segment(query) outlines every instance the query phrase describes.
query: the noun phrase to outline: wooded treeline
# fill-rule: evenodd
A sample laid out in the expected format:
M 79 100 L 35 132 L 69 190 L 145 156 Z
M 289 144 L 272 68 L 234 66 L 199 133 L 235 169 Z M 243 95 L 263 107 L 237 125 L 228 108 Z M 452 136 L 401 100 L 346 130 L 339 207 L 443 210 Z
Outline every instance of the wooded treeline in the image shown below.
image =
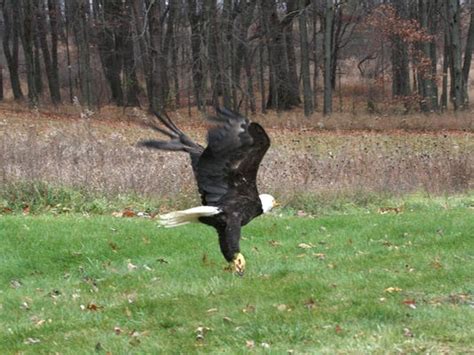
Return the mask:
M 190 0 L 0 0 L 3 51 L 7 81 L 0 75 L 1 99 L 8 86 L 14 99 L 27 101 L 32 105 L 45 102 L 56 104 L 76 101 L 91 108 L 110 103 L 120 106 L 143 106 L 157 111 L 187 106 L 197 106 L 200 110 L 219 105 L 246 111 L 287 110 L 302 104 L 306 115 L 320 109 L 326 114 L 331 114 L 335 89 L 342 95 L 341 84 L 350 68 L 357 67 L 359 81 L 367 87 L 363 94 L 369 110 L 373 110 L 379 100 L 392 99 L 407 110 L 418 109 L 429 113 L 446 109 L 449 101 L 455 111 L 468 106 L 469 73 L 474 45 L 474 1 L 440 0 Z M 385 84 L 391 82 L 391 89 L 385 92 Z M 378 88 L 381 84 L 384 90 L 381 98 Z M 349 60 L 356 65 L 343 64 Z

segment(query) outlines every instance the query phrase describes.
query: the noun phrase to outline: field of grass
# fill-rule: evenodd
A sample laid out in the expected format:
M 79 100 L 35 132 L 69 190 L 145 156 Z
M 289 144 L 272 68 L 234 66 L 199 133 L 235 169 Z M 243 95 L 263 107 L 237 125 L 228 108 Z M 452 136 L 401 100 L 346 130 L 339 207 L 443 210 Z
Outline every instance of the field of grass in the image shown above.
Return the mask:
M 376 210 L 357 210 L 317 217 L 291 215 L 285 211 L 257 219 L 244 229 L 241 246 L 248 263 L 246 276 L 239 277 L 225 271 L 214 231 L 204 226 L 187 226 L 173 230 L 158 228 L 155 219 L 113 217 L 108 215 L 56 214 L 23 215 L 18 213 L 0 215 L 0 353 L 113 353 L 243 353 L 247 351 L 278 353 L 393 353 L 397 352 L 464 353 L 471 351 L 474 343 L 474 211 L 472 202 L 440 204 L 424 201 L 406 206 L 402 213 L 380 213 Z

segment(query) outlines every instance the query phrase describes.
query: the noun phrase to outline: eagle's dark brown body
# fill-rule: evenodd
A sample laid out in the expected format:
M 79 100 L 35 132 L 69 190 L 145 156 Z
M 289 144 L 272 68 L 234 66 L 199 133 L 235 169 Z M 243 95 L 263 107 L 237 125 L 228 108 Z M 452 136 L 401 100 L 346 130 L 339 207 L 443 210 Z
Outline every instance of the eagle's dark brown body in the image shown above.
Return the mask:
M 161 122 L 168 130 L 156 126 L 152 127 L 172 138 L 168 141 L 159 141 L 153 140 L 141 142 L 144 146 L 158 149 L 184 151 L 190 154 L 194 174 L 196 178 L 203 205 L 218 207 L 221 213 L 207 217 L 200 217 L 199 221 L 215 228 L 218 232 L 221 251 L 227 261 L 231 261 L 236 253 L 240 251 L 239 245 L 241 228 L 263 212 L 256 183 L 257 173 L 259 166 L 270 145 L 270 139 L 261 126 L 256 123 L 250 123 L 248 119 L 236 113 L 224 109 L 218 111 L 218 116 L 211 119 L 217 124 L 208 131 L 208 144 L 206 148 L 195 143 L 180 130 L 173 123 L 168 117 L 157 116 Z

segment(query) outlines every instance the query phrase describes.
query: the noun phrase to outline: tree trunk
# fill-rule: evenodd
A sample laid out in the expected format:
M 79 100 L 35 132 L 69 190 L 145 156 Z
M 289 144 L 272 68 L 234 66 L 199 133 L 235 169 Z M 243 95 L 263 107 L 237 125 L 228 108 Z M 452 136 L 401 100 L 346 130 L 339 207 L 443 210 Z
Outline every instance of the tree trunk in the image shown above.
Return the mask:
M 233 107 L 234 103 L 232 97 L 232 81 L 231 77 L 232 69 L 233 47 L 233 28 L 232 5 L 232 0 L 223 0 L 223 7 L 222 22 L 223 34 L 219 37 L 221 38 L 220 45 L 222 56 L 220 68 L 220 76 L 222 80 L 223 98 L 224 107 Z
M 91 108 L 93 103 L 92 90 L 92 76 L 90 62 L 88 19 L 90 15 L 89 6 L 89 0 L 79 0 L 72 3 L 71 10 L 74 21 L 73 22 L 73 27 L 75 36 L 76 46 L 78 51 L 79 83 L 81 95 L 81 99 L 85 101 L 88 108 Z
M 419 85 L 418 89 L 421 100 L 420 103 L 421 110 L 424 112 L 431 112 L 437 108 L 432 106 L 433 90 L 433 83 L 431 76 L 432 65 L 430 64 L 429 68 L 423 67 L 423 63 L 418 63 L 418 68 L 417 72 Z M 428 7 L 429 5 L 427 0 L 418 0 L 418 17 L 421 28 L 427 32 L 429 32 L 428 25 Z M 425 60 L 430 59 L 430 43 L 426 41 L 420 43 L 419 48 Z
M 232 80 L 233 92 L 234 110 L 238 110 L 238 103 L 237 92 L 241 87 L 240 83 L 241 71 L 244 64 L 248 64 L 248 54 L 247 32 L 253 18 L 253 13 L 256 5 L 256 1 L 252 1 L 248 2 L 244 1 L 239 3 L 235 11 L 240 14 L 236 20 L 236 35 L 234 47 L 235 48 L 232 69 Z M 249 74 L 247 67 L 246 69 L 247 74 Z
M 288 110 L 300 103 L 299 95 L 295 92 L 291 77 L 289 65 L 288 51 L 286 46 L 285 35 L 285 31 L 287 27 L 292 25 L 292 21 L 297 11 L 288 12 L 282 20 L 279 20 L 276 8 L 276 4 L 271 0 L 263 0 L 264 10 L 268 25 L 267 36 L 269 36 L 269 55 L 271 63 L 270 69 L 271 69 L 270 93 L 267 103 L 267 108 L 274 108 L 278 110 Z M 293 2 L 287 4 L 288 10 L 294 8 Z
M 59 26 L 60 12 L 60 8 L 57 0 L 48 0 L 48 12 L 50 20 L 51 34 L 51 48 L 52 70 L 52 77 L 55 94 L 57 101 L 60 103 L 61 99 L 59 77 L 58 51 Z
M 332 27 L 333 29 L 334 11 L 334 5 L 333 0 L 326 0 L 325 19 L 324 44 L 324 99 L 323 114 L 328 115 L 332 113 L 332 87 L 331 78 L 332 72 L 331 68 L 332 60 L 332 44 L 333 40 L 332 36 L 333 34 Z
M 464 55 L 464 60 L 462 70 L 463 84 L 464 88 L 463 89 L 465 97 L 464 98 L 465 105 L 466 107 L 469 103 L 468 91 L 469 75 L 472 58 L 472 53 L 474 49 L 474 0 L 471 0 L 470 7 L 470 23 L 466 43 Z
M 204 77 L 203 72 L 203 66 L 201 48 L 201 38 L 203 31 L 203 20 L 202 9 L 198 9 L 196 2 L 196 0 L 188 0 L 188 18 L 191 28 L 191 40 L 192 62 L 192 74 L 195 98 L 195 102 L 199 110 L 203 110 L 204 101 L 202 96 L 203 88 L 203 81 Z
M 439 12 L 440 10 L 440 0 L 428 1 L 429 25 L 429 32 L 433 37 L 429 44 L 429 53 L 431 64 L 431 68 L 430 79 L 432 91 L 431 102 L 431 108 L 435 111 L 439 111 L 438 99 L 439 93 L 437 81 L 437 62 L 438 64 L 436 39 L 435 38 L 438 31 L 438 23 L 440 20 Z
M 72 16 L 71 12 L 71 8 L 68 4 L 67 0 L 64 4 L 65 8 L 64 7 L 65 15 L 65 36 L 66 54 L 67 66 L 68 76 L 69 98 L 69 102 L 72 104 L 74 100 L 73 88 L 72 75 L 72 65 L 71 60 L 69 40 L 70 34 L 70 20 Z
M 152 92 L 150 98 L 151 104 L 151 108 L 156 111 L 160 111 L 164 109 L 166 104 L 168 89 L 167 65 L 166 56 L 163 50 L 163 27 L 161 21 L 164 16 L 164 10 L 161 2 L 157 1 L 146 0 L 146 3 L 149 9 L 147 18 L 148 19 L 149 45 L 151 49 L 150 53 L 151 75 L 151 84 Z
M 19 100 L 23 98 L 23 94 L 21 88 L 19 73 L 19 62 L 18 58 L 19 54 L 19 13 L 18 6 L 12 6 L 11 0 L 4 0 L 2 8 L 4 23 L 3 48 L 7 63 L 13 95 L 15 100 Z M 13 40 L 11 51 L 10 48 L 10 41 Z
M 304 112 L 306 117 L 310 116 L 313 112 L 313 95 L 311 87 L 310 69 L 309 60 L 309 46 L 307 32 L 307 18 L 304 0 L 300 0 L 300 9 L 302 10 L 299 16 L 300 47 L 301 57 L 301 75 L 303 84 Z
M 292 96 L 296 98 L 296 105 L 301 103 L 299 96 L 299 83 L 297 69 L 294 38 L 293 33 L 293 25 L 291 22 L 285 29 L 284 36 L 284 40 L 286 48 L 287 60 L 289 79 L 290 88 L 292 92 Z M 289 7 L 287 11 L 289 13 L 293 12 L 297 12 L 298 1 L 293 1 L 288 4 L 294 4 L 293 7 Z M 302 4 L 304 7 L 305 1 L 303 0 Z
M 56 105 L 60 103 L 60 98 L 59 85 L 57 73 L 57 35 L 56 38 L 56 61 L 53 66 L 53 56 L 49 49 L 47 38 L 48 33 L 46 19 L 46 12 L 44 8 L 44 3 L 39 3 L 37 10 L 37 24 L 39 41 L 41 49 L 47 77 L 49 90 L 52 103 Z M 54 19 L 51 23 L 51 27 L 53 27 Z
M 101 61 L 103 70 L 111 91 L 112 101 L 119 106 L 124 106 L 124 98 L 121 79 L 121 74 L 123 62 L 119 52 L 122 41 L 122 37 L 118 30 L 121 12 L 120 4 L 117 0 L 107 1 L 103 2 L 99 0 L 94 0 L 96 21 L 99 23 L 99 30 L 97 36 L 98 41 L 97 46 Z
M 262 113 L 266 113 L 266 96 L 265 92 L 264 71 L 264 46 L 262 42 L 259 45 L 259 85 L 260 91 L 261 105 L 261 109 Z
M 411 95 L 410 84 L 410 79 L 409 64 L 407 44 L 397 35 L 392 37 L 392 49 L 391 53 L 392 71 L 392 93 L 393 97 L 405 97 Z M 399 1 L 391 0 L 396 9 L 397 14 L 400 18 L 405 19 L 408 17 L 408 9 L 405 1 Z
M 0 63 L 0 100 L 1 102 L 4 98 L 4 94 L 3 77 L 3 67 Z
M 30 2 L 26 0 L 18 0 L 19 20 L 20 24 L 19 29 L 25 60 L 28 88 L 28 96 L 30 105 L 37 105 L 38 101 L 38 94 L 35 79 L 35 68 L 33 47 L 34 47 L 33 39 L 34 35 L 33 18 L 33 10 Z
M 447 17 L 449 28 L 449 41 L 451 57 L 450 63 L 451 65 L 451 82 L 452 88 L 451 87 L 453 107 L 455 111 L 461 109 L 464 103 L 462 78 L 461 53 L 461 42 L 460 19 L 460 9 L 459 0 L 446 0 L 447 4 Z
M 313 56 L 313 65 L 314 69 L 313 76 L 313 89 L 314 97 L 313 95 L 314 110 L 318 110 L 318 87 L 319 71 L 318 48 L 317 33 L 318 35 L 317 29 L 318 19 L 317 6 L 318 0 L 312 0 L 312 14 L 313 36 L 313 42 L 312 46 Z
M 175 39 L 177 39 L 177 32 L 176 27 L 177 29 L 177 23 L 172 23 L 173 31 L 171 41 L 171 63 L 172 67 L 171 67 L 173 79 L 174 86 L 175 100 L 175 104 L 176 108 L 179 108 L 181 104 L 180 101 L 180 91 L 178 62 L 178 58 L 179 42 Z
M 444 38 L 443 60 L 442 79 L 442 92 L 440 100 L 440 105 L 442 110 L 445 111 L 448 105 L 448 95 L 449 97 L 448 88 L 448 70 L 450 66 L 449 40 L 448 35 L 448 31 L 445 31 Z
M 218 30 L 217 17 L 216 4 L 215 0 L 206 0 L 206 15 L 208 24 L 208 40 L 209 71 L 211 82 L 211 88 L 212 106 L 217 107 L 219 106 L 218 98 L 222 93 L 222 89 L 220 73 L 221 73 L 219 60 L 218 59 Z
M 131 22 L 132 16 L 132 5 L 129 0 L 122 4 L 122 11 L 120 17 L 120 25 L 119 29 L 123 44 L 120 53 L 123 63 L 123 71 L 125 95 L 125 105 L 134 107 L 140 105 L 138 97 L 139 96 L 140 88 L 136 72 L 136 63 L 133 42 L 133 31 Z
M 39 96 L 43 91 L 43 83 L 42 72 L 41 67 L 40 42 L 38 34 L 38 25 L 36 20 L 36 16 L 35 12 L 38 11 L 35 4 L 33 8 L 33 15 L 31 15 L 35 18 L 31 20 L 34 22 L 33 33 L 35 34 L 33 35 L 34 51 L 34 77 L 36 89 Z
M 150 110 L 154 110 L 155 100 L 153 97 L 154 87 L 153 89 L 152 70 L 150 39 L 148 28 L 146 25 L 148 22 L 146 15 L 143 10 L 145 6 L 144 0 L 129 0 L 129 3 L 132 8 L 132 18 L 135 25 L 134 32 L 134 36 L 138 39 L 139 51 L 140 51 L 139 58 L 141 58 L 145 78 L 146 90 Z

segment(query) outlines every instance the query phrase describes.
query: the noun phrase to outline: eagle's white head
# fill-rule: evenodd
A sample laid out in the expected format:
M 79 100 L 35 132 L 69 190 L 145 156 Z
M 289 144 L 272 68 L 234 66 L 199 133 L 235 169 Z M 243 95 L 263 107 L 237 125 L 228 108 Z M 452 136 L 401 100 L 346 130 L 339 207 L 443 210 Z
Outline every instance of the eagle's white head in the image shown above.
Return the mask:
M 259 197 L 261 201 L 263 213 L 267 213 L 272 210 L 272 208 L 279 206 L 274 197 L 268 194 L 260 194 Z

